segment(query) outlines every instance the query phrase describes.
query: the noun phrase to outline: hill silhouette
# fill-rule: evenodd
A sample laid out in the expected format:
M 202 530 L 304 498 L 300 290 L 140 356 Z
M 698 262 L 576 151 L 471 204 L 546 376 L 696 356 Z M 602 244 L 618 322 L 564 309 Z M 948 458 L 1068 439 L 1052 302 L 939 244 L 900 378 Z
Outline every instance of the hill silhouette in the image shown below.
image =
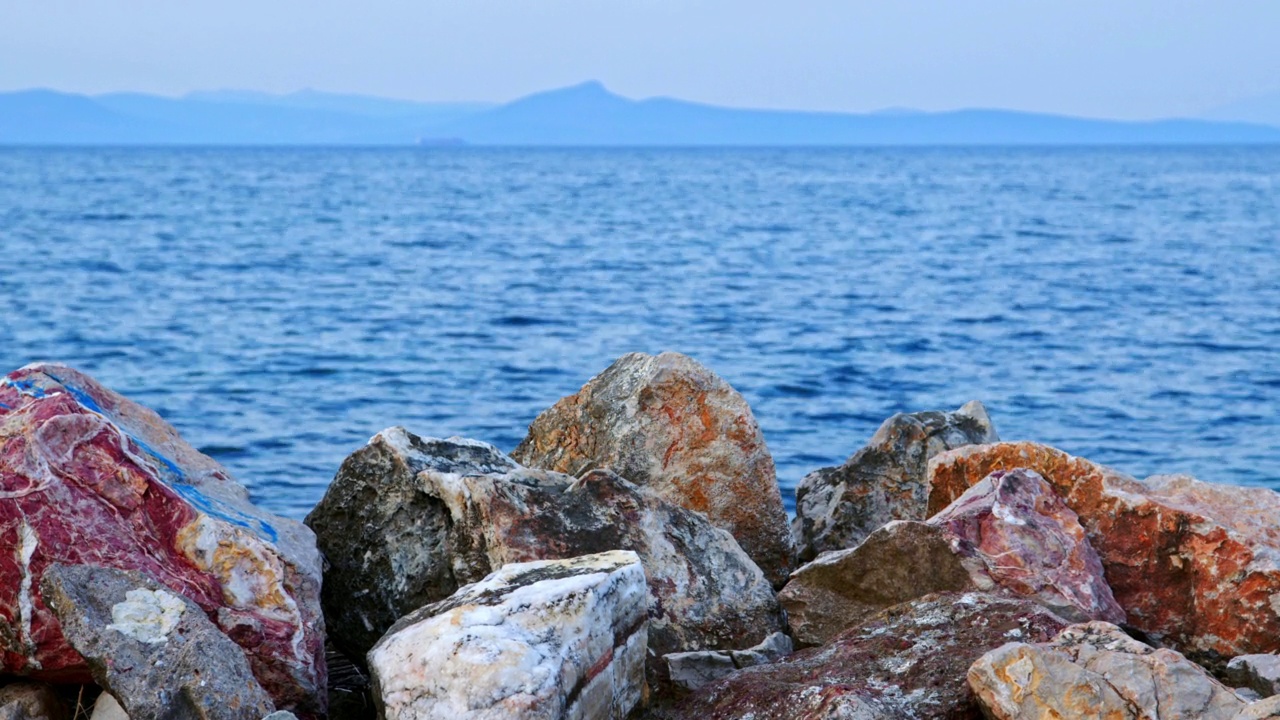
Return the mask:
M 931 112 L 897 109 L 865 114 L 727 108 L 668 98 L 633 100 L 613 93 L 595 81 L 535 94 L 499 106 L 479 103 L 427 103 L 306 91 L 284 95 L 239 91 L 200 92 L 177 99 L 129 92 L 90 96 L 39 90 L 0 93 L 0 144 L 171 144 L 260 145 L 281 144 L 398 145 L 452 141 L 482 145 L 621 146 L 689 145 L 694 146 L 1021 145 L 1280 143 L 1280 127 L 1230 121 L 1183 119 L 1130 122 L 989 109 Z

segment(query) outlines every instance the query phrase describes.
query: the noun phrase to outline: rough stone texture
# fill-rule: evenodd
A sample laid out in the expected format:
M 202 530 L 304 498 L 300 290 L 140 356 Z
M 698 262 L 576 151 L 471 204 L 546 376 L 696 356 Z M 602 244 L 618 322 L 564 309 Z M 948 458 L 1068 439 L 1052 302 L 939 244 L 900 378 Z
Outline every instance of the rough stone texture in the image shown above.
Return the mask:
M 130 720 L 128 715 L 116 699 L 107 692 L 101 692 L 93 706 L 93 711 L 89 720 Z
M 856 548 L 825 553 L 795 572 L 779 596 L 798 644 L 819 645 L 865 617 L 884 608 L 934 592 L 999 589 L 1034 600 L 1073 621 L 1098 619 L 1123 623 L 1125 615 L 1112 596 L 1096 552 L 1092 549 L 1076 516 L 1038 475 L 1030 471 L 994 472 L 927 523 L 894 520 L 873 533 Z
M 988 716 L 997 720 L 1018 720 L 1034 718 L 1111 718 L 1231 720 L 1248 705 L 1199 666 L 1172 650 L 1152 648 L 1129 637 L 1119 627 L 1102 621 L 1069 627 L 1050 643 L 1038 645 L 1019 642 L 1007 644 L 983 656 L 970 667 L 967 679 Z
M 397 720 L 597 720 L 626 718 L 646 697 L 645 662 L 647 643 L 647 588 L 639 557 L 631 551 L 614 551 L 571 559 L 511 564 L 442 601 L 420 609 L 397 622 L 368 655 L 380 716 Z
M 1245 488 L 1205 483 L 1183 476 L 1157 476 L 1140 481 L 1047 446 L 1022 442 L 961 448 L 936 457 L 930 464 L 930 510 L 939 511 L 992 471 L 1028 468 L 1042 475 L 1078 517 L 1102 560 L 1107 580 L 1130 623 L 1159 642 L 1169 644 L 1195 660 L 1218 669 L 1232 656 L 1280 651 L 1280 522 L 1280 494 L 1261 488 Z
M 747 668 L 695 692 L 669 715 L 677 720 L 736 720 L 750 717 L 775 720 L 805 720 L 863 718 L 867 720 L 933 718 L 976 719 L 982 717 L 965 680 L 966 669 L 984 652 L 1013 640 L 1043 641 L 1053 637 L 1067 622 L 1032 602 L 977 593 L 944 593 L 897 605 L 842 633 L 825 646 L 800 651 L 776 663 Z
M 853 548 L 875 530 L 893 520 L 924 520 L 929 491 L 927 480 L 927 461 L 941 452 L 965 445 L 995 442 L 999 439 L 981 402 L 971 401 L 955 412 L 925 412 L 895 415 L 884 422 L 866 445 L 840 466 L 819 469 L 803 477 L 797 489 L 797 514 L 792 526 L 800 561 L 808 561 L 823 552 Z
M 794 551 L 773 463 L 761 431 L 745 399 L 725 381 L 694 360 L 678 353 L 666 352 L 656 356 L 639 353 L 626 354 L 572 395 L 564 398 L 536 418 L 512 457 L 523 465 L 574 475 L 598 468 L 608 468 L 633 483 L 647 487 L 675 504 L 706 514 L 715 526 L 728 530 L 776 587 L 785 582 L 794 562 Z
M 0 547 L 13 549 L 0 554 L 0 671 L 58 682 L 86 682 L 90 676 L 84 661 L 69 645 L 36 591 L 45 569 L 52 564 L 95 565 L 144 572 L 197 603 L 221 629 L 247 651 L 256 676 L 282 706 L 291 706 L 306 714 L 322 714 L 325 679 L 323 648 L 324 627 L 319 600 L 321 569 L 312 533 L 300 524 L 262 512 L 249 502 L 247 493 L 218 463 L 196 451 L 156 414 L 107 389 L 73 369 L 55 365 L 31 365 L 0 379 Z
M 1126 617 L 1106 581 L 1100 558 L 1089 542 L 1075 512 L 1069 509 L 1042 477 L 1030 470 L 996 471 L 966 491 L 956 501 L 928 520 L 929 524 L 944 527 L 953 538 L 953 547 L 963 556 L 978 558 L 993 582 L 1015 594 L 1035 600 L 1061 616 L 1075 621 L 1098 620 L 1124 624 Z
M 774 662 L 791 653 L 794 648 L 791 640 L 785 633 L 775 633 L 756 646 L 745 650 L 719 651 L 700 651 L 668 654 L 663 659 L 667 665 L 672 685 L 685 690 L 693 690 L 725 677 L 739 669 Z
M 42 683 L 19 682 L 0 687 L 0 720 L 67 720 L 69 715 L 66 705 L 60 700 L 52 687 Z
M 1235 657 L 1227 664 L 1226 675 L 1227 680 L 1236 686 L 1247 687 L 1255 691 L 1263 698 L 1280 695 L 1280 655 L 1270 654 L 1252 654 Z
M 1232 720 L 1280 720 L 1280 694 L 1248 705 L 1235 716 Z
M 970 566 L 951 547 L 951 537 L 945 529 L 918 522 L 894 521 L 874 532 L 857 548 L 824 553 L 795 572 L 779 595 L 779 600 L 786 611 L 793 636 L 800 646 L 822 645 L 845 629 L 886 608 L 936 592 L 972 590 L 978 587 L 971 578 L 982 571 Z
M 781 612 L 769 582 L 728 533 L 712 526 L 702 514 L 680 507 L 607 471 L 594 471 L 578 479 L 558 473 L 525 469 L 491 446 L 471 440 L 419 438 L 399 427 L 380 433 L 346 460 L 326 495 L 308 517 L 330 566 L 325 579 L 325 600 L 335 641 L 353 657 L 368 637 L 380 635 L 400 616 L 439 599 L 509 563 L 568 558 L 616 549 L 636 551 L 644 565 L 651 597 L 649 639 L 653 657 L 688 650 L 735 648 L 758 642 L 782 628 Z
M 165 718 L 203 720 L 259 720 L 276 709 L 270 698 L 254 678 L 245 652 L 214 626 L 198 605 L 140 573 L 98 567 L 53 565 L 46 569 L 40 586 L 45 604 L 57 617 L 66 640 L 84 657 L 96 682 L 117 699 L 131 718 Z

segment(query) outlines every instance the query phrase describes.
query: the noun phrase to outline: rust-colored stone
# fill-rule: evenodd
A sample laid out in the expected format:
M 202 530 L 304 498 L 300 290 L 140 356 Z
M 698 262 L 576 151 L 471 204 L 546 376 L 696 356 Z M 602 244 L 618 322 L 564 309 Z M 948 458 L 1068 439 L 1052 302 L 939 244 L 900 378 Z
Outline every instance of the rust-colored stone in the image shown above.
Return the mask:
M 1157 476 L 1141 481 L 1050 447 L 1026 442 L 963 447 L 935 457 L 930 464 L 930 512 L 941 510 L 970 486 L 995 471 L 1028 468 L 1041 474 L 1077 515 L 1103 562 L 1106 578 L 1131 624 L 1199 661 L 1214 665 L 1239 654 L 1277 652 L 1280 644 L 1280 495 L 1270 490 L 1209 484 L 1184 476 Z
M 607 468 L 681 506 L 704 513 L 714 525 L 730 532 L 776 588 L 785 582 L 794 562 L 794 550 L 777 482 L 774 464 L 756 421 L 745 399 L 725 381 L 688 356 L 670 352 L 654 356 L 638 353 L 625 355 L 573 395 L 564 398 L 533 420 L 528 435 L 511 454 L 522 465 L 576 476 L 593 469 Z

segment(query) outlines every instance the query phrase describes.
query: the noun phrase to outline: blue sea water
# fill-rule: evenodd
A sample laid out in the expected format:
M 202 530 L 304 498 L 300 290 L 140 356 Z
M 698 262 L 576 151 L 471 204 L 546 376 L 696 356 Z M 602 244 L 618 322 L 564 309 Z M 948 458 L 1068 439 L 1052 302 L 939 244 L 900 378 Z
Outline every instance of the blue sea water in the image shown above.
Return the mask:
M 1003 438 L 1040 440 L 1136 475 L 1184 472 L 1212 481 L 1280 487 L 1280 148 L 1176 149 L 521 150 L 513 149 L 0 149 L 0 364 L 5 372 L 35 360 L 64 360 L 163 414 L 197 447 L 228 465 L 266 508 L 299 518 L 318 500 L 343 458 L 382 428 L 401 423 L 419 434 L 471 436 L 513 449 L 536 414 L 628 351 L 680 350 L 702 360 L 745 394 L 764 429 L 789 506 L 800 476 L 851 455 L 892 412 L 954 408 L 973 398 L 985 401 Z

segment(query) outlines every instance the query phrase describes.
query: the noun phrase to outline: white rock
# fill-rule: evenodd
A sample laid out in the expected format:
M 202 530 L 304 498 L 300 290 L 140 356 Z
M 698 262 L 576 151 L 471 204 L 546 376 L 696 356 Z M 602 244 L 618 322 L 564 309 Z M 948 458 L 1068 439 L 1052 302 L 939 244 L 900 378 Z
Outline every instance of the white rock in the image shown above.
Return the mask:
M 185 608 L 183 601 L 172 594 L 163 590 L 154 591 L 144 588 L 129 591 L 126 595 L 126 599 L 112 607 L 112 623 L 108 627 L 141 642 L 155 644 L 166 642 L 169 633 L 180 621 Z
M 456 719 L 461 720 L 589 720 L 627 717 L 646 694 L 644 667 L 647 643 L 647 585 L 639 557 L 631 551 L 614 551 L 570 559 L 510 564 L 444 600 L 421 608 L 395 624 L 368 654 L 376 700 L 386 720 Z
M 113 695 L 103 691 L 96 700 L 90 720 L 129 720 L 129 716 Z

